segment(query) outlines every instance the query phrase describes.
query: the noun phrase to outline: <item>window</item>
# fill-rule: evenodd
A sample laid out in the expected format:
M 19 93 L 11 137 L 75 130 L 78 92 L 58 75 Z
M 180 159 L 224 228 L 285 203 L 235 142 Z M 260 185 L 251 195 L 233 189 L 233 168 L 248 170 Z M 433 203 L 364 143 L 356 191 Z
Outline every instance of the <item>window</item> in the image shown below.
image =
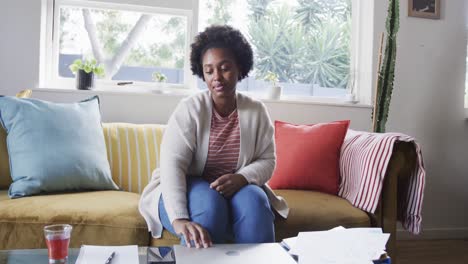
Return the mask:
M 188 80 L 188 55 L 190 15 L 188 11 L 172 9 L 152 8 L 111 3 L 79 1 L 55 1 L 54 10 L 52 53 L 53 60 L 49 63 L 50 70 L 48 75 L 51 82 L 57 85 L 67 85 L 74 81 L 74 75 L 68 67 L 76 59 L 94 58 L 105 68 L 105 76 L 98 80 L 101 84 L 110 86 L 120 83 L 154 86 L 160 76 L 166 82 L 175 86 L 187 86 Z
M 229 24 L 236 28 L 240 29 L 250 42 L 254 51 L 254 69 L 250 76 L 244 80 L 238 85 L 238 89 L 258 93 L 264 93 L 269 84 L 264 81 L 269 71 L 277 76 L 283 89 L 283 95 L 304 96 L 345 97 L 350 78 L 351 50 L 351 14 L 352 4 L 351 0 L 329 0 L 325 1 L 291 0 L 199 0 L 199 11 L 200 9 L 198 28 L 200 32 L 209 24 Z M 206 87 L 200 80 L 198 86 L 202 89 Z
M 47 4 L 47 34 L 45 40 L 45 53 L 42 60 L 46 70 L 41 74 L 41 84 L 50 87 L 74 87 L 74 76 L 68 66 L 77 58 L 94 58 L 105 67 L 105 77 L 98 79 L 96 83 L 99 88 L 116 89 L 118 83 L 131 83 L 128 87 L 134 88 L 145 87 L 158 90 L 157 77 L 163 75 L 170 88 L 191 88 L 206 89 L 206 85 L 200 80 L 192 76 L 189 64 L 189 46 L 195 34 L 211 24 L 229 24 L 242 31 L 254 48 L 254 71 L 238 85 L 238 89 L 262 96 L 270 86 L 264 79 L 267 74 L 272 73 L 278 76 L 285 99 L 321 97 L 346 98 L 352 93 L 360 103 L 370 103 L 376 53 L 373 46 L 373 19 L 374 1 L 343 0 L 177 0 L 45 0 Z

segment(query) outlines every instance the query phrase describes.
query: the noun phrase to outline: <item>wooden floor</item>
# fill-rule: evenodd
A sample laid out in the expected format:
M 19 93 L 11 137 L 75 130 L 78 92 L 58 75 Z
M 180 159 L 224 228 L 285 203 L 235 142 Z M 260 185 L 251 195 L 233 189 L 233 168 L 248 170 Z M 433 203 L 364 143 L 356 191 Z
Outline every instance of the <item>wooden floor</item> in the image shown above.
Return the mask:
M 408 240 L 406 241 L 397 241 L 397 264 L 468 264 L 468 240 Z

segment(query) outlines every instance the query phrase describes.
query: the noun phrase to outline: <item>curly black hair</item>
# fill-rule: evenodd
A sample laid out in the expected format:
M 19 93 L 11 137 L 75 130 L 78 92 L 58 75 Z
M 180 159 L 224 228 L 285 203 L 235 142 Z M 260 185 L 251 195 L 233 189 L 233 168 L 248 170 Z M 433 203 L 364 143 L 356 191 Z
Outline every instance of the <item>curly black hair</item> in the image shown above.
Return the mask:
M 240 72 L 238 80 L 241 80 L 248 76 L 249 73 L 253 66 L 253 52 L 251 46 L 239 30 L 227 25 L 214 25 L 208 27 L 202 32 L 201 32 L 196 36 L 194 41 L 191 45 L 191 49 L 190 60 L 192 73 L 204 80 L 202 61 L 203 56 L 208 49 L 213 48 L 226 48 L 231 50 L 235 59 Z

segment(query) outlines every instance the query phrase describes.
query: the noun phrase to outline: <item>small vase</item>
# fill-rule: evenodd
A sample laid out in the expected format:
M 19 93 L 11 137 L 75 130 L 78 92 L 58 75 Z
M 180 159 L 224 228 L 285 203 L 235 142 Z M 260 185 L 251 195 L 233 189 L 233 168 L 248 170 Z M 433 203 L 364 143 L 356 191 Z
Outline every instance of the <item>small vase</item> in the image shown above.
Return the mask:
M 268 95 L 268 99 L 277 100 L 279 100 L 281 96 L 282 88 L 281 86 L 275 85 L 277 86 L 272 86 L 270 87 Z
M 76 76 L 76 88 L 80 90 L 89 90 L 93 88 L 94 86 L 94 74 L 93 72 L 87 73 L 83 70 L 79 69 Z

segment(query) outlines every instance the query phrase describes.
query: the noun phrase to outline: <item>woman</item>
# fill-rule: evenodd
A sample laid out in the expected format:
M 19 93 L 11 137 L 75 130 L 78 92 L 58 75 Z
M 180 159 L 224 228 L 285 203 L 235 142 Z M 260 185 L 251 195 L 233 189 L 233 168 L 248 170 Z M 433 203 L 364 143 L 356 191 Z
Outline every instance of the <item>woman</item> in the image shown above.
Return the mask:
M 162 227 L 182 238 L 182 244 L 188 241 L 187 246 L 208 247 L 215 243 L 225 243 L 227 239 L 238 243 L 251 243 L 274 242 L 274 215 L 270 204 L 285 218 L 289 210 L 283 199 L 275 196 L 265 183 L 270 179 L 275 165 L 275 150 L 273 136 L 274 132 L 267 111 L 262 103 L 236 92 L 236 83 L 247 76 L 253 65 L 253 53 L 249 44 L 239 31 L 227 26 L 211 26 L 197 36 L 191 47 L 191 68 L 193 73 L 204 80 L 209 90 L 199 93 L 182 101 L 172 115 L 165 130 L 161 147 L 160 168 L 155 171 L 151 181 L 145 189 L 140 200 L 140 211 L 154 237 L 161 237 Z

